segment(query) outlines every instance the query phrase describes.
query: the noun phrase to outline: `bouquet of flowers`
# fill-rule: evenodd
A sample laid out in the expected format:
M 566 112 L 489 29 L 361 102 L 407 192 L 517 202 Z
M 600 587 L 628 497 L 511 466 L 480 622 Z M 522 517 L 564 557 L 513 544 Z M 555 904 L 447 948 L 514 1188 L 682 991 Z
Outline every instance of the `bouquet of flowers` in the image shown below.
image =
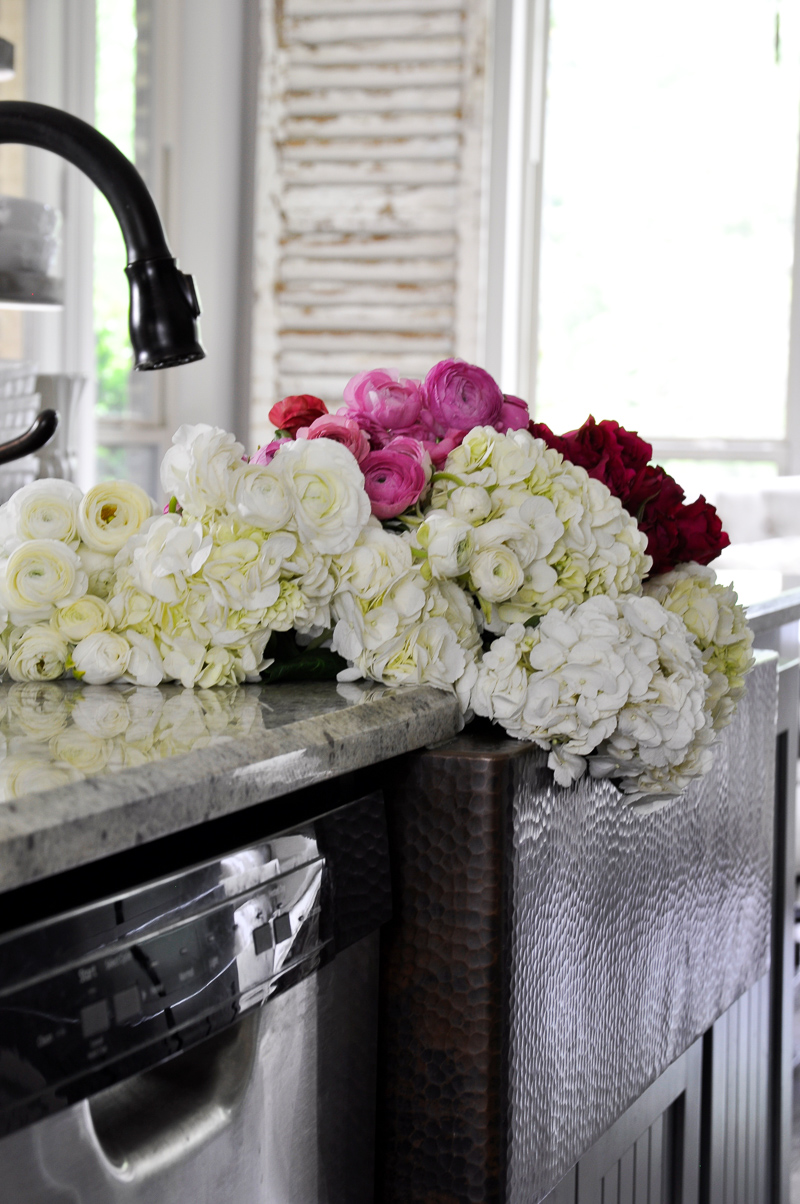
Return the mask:
M 585 773 L 614 779 L 625 794 L 676 793 L 709 768 L 715 733 L 730 721 L 752 662 L 752 638 L 733 590 L 718 585 L 708 564 L 728 542 L 715 511 L 702 497 L 688 505 L 679 485 L 651 461 L 652 447 L 614 422 L 593 421 L 561 437 L 529 419 L 526 403 L 503 393 L 488 372 L 459 360 L 444 360 L 419 382 L 382 369 L 351 379 L 336 413 L 310 394 L 284 399 L 270 411 L 276 437 L 249 458 L 232 434 L 203 424 L 180 427 L 162 464 L 161 480 L 169 501 L 162 513 L 138 486 L 125 482 L 100 483 L 85 494 L 64 481 L 39 481 L 22 489 L 0 509 L 0 665 L 15 681 L 50 680 L 68 672 L 87 683 L 177 681 L 189 689 L 280 676 L 286 662 L 338 664 L 341 682 L 365 678 L 392 686 L 425 683 L 454 693 L 465 713 L 488 717 L 513 736 L 545 747 L 557 781 L 565 786 Z

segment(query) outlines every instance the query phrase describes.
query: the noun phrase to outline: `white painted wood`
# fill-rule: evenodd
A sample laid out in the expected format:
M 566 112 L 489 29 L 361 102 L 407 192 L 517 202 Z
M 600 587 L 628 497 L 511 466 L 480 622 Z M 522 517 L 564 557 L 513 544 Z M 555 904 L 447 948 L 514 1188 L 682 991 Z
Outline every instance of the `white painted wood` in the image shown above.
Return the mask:
M 350 347 L 346 350 L 306 351 L 287 349 L 282 352 L 279 360 L 280 372 L 285 383 L 290 377 L 300 376 L 305 373 L 325 375 L 326 372 L 336 374 L 337 379 L 343 377 L 345 381 L 358 372 L 378 366 L 387 368 L 388 362 L 381 361 L 381 350 L 376 357 L 375 350 L 362 350 Z M 391 365 L 402 375 L 412 378 L 423 377 L 431 365 L 429 353 L 424 350 L 420 352 L 392 349 L 391 353 Z M 287 388 L 287 392 L 302 392 L 304 389 Z M 309 386 L 306 391 L 314 391 Z M 383 350 L 389 353 L 388 347 Z
M 282 260 L 282 283 L 284 290 L 294 287 L 328 288 L 331 284 L 344 286 L 348 283 L 364 286 L 374 283 L 386 283 L 399 291 L 408 284 L 422 289 L 427 286 L 449 290 L 454 283 L 456 261 L 451 257 L 373 259 L 364 257 L 348 259 L 317 258 L 289 255 Z
M 430 367 L 437 357 L 452 354 L 452 344 L 444 341 L 439 331 L 409 331 L 397 329 L 389 331 L 349 330 L 298 330 L 286 329 L 281 332 L 281 346 L 285 349 L 320 355 L 324 352 L 340 352 L 361 351 L 370 353 L 372 366 L 387 366 L 386 357 L 404 353 L 429 356 L 426 366 Z
M 459 112 L 454 109 L 449 111 L 365 112 L 358 112 L 287 116 L 282 124 L 281 141 L 324 136 L 329 138 L 374 137 L 382 139 L 393 138 L 397 139 L 429 134 L 433 136 L 461 135 L 461 121 Z
M 452 186 L 394 185 L 379 186 L 351 184 L 347 185 L 330 185 L 322 188 L 287 185 L 283 191 L 283 213 L 286 224 L 295 231 L 325 231 L 396 233 L 404 231 L 448 232 L 453 227 L 456 190 Z
M 319 259 L 332 259 L 341 257 L 378 262 L 382 259 L 398 259 L 414 257 L 453 256 L 458 251 L 454 232 L 432 234 L 408 233 L 395 236 L 316 232 L 300 235 L 285 231 L 282 242 L 287 256 L 305 253 Z
M 403 374 L 421 377 L 435 361 L 460 351 L 474 360 L 478 327 L 486 123 L 484 89 L 487 18 L 493 0 L 288 0 L 261 0 L 263 65 L 259 104 L 259 164 L 255 246 L 255 320 L 253 330 L 253 427 L 260 442 L 269 436 L 268 410 L 280 396 L 310 391 L 335 406 L 349 377 L 370 367 L 395 367 Z
M 375 13 L 375 0 L 284 0 L 284 12 L 289 17 L 335 15 L 362 13 Z M 383 0 L 382 11 L 397 13 L 410 12 L 416 14 L 433 12 L 438 13 L 449 11 L 461 12 L 464 0 Z
M 460 175 L 460 162 L 452 158 L 439 160 L 391 159 L 379 159 L 349 162 L 339 162 L 328 159 L 317 161 L 311 159 L 283 161 L 284 178 L 287 184 L 318 185 L 338 184 L 349 185 L 354 178 L 377 183 L 417 184 L 428 183 L 456 183 Z
M 302 91 L 287 91 L 285 101 L 286 111 L 289 117 L 326 115 L 333 112 L 342 115 L 350 112 L 376 114 L 387 112 L 394 114 L 399 110 L 418 113 L 425 112 L 458 112 L 462 98 L 460 86 L 388 87 L 365 89 L 359 87 L 347 88 L 319 88 Z
M 329 159 L 338 162 L 360 161 L 377 163 L 395 160 L 452 160 L 458 162 L 460 151 L 460 138 L 455 135 L 439 137 L 428 135 L 424 136 L 400 136 L 393 138 L 345 138 L 309 137 L 302 140 L 285 140 L 282 147 L 282 159 L 285 170 L 289 170 L 291 162 L 310 158 L 318 164 Z
M 324 280 L 283 282 L 279 293 L 283 304 L 309 308 L 313 306 L 366 304 L 370 306 L 381 306 L 395 313 L 403 307 L 442 305 L 452 307 L 455 285 L 451 282 L 422 284 L 416 281 L 404 284 L 393 281 L 366 283 L 358 281 Z
M 368 59 L 371 63 L 382 62 L 392 64 L 403 61 L 414 62 L 429 60 L 444 61 L 451 58 L 459 58 L 463 52 L 463 44 L 460 37 L 434 38 L 418 40 L 413 38 L 377 39 L 370 41 Z M 294 63 L 343 64 L 356 64 L 364 59 L 364 44 L 356 41 L 344 41 L 309 45 L 298 43 L 292 46 L 291 57 Z
M 351 87 L 384 89 L 388 87 L 441 87 L 448 84 L 460 85 L 462 70 L 460 55 L 454 53 L 447 61 L 437 59 L 425 62 L 400 62 L 396 61 L 330 65 L 298 63 L 289 65 L 286 75 L 286 84 L 290 92 L 313 88 L 347 88 Z
M 382 40 L 392 37 L 414 39 L 459 36 L 463 26 L 463 11 L 431 13 L 400 13 L 382 10 L 382 6 L 377 4 L 354 15 L 348 10 L 331 15 L 287 18 L 283 22 L 283 39 L 287 45 L 297 41 L 310 46 L 332 42 Z

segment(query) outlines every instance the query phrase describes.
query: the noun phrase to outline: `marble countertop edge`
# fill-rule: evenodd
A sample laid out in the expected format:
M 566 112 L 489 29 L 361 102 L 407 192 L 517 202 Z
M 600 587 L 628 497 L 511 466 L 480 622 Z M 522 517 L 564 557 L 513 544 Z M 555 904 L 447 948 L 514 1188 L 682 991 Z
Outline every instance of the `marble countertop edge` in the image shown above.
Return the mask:
M 236 739 L 101 778 L 88 778 L 61 789 L 44 791 L 0 806 L 0 891 L 104 857 L 401 754 L 452 737 L 465 724 L 455 697 L 425 688 L 387 693 L 362 705 L 298 720 L 240 739 Z

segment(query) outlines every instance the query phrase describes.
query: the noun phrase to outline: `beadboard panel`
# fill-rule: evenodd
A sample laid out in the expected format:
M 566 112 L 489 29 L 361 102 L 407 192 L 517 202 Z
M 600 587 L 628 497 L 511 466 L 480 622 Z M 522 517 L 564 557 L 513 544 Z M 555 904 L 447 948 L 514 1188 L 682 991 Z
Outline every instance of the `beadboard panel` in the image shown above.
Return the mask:
M 268 411 L 278 398 L 296 392 L 314 392 L 336 407 L 348 377 L 369 367 L 391 366 L 408 375 L 422 375 L 436 359 L 457 353 L 475 359 L 482 242 L 481 209 L 484 201 L 486 32 L 492 0 L 261 0 L 262 56 L 259 83 L 253 326 L 253 435 L 259 443 L 269 435 Z

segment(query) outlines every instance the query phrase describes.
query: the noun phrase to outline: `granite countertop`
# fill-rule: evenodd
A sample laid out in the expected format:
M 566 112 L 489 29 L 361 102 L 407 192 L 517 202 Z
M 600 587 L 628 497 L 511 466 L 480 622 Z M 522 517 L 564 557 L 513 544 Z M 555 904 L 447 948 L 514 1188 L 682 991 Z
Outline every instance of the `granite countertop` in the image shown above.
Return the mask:
M 391 690 L 370 684 L 305 683 L 187 690 L 175 685 L 149 689 L 123 685 L 86 687 L 75 681 L 0 684 L 0 890 L 8 889 L 178 831 L 429 744 L 449 739 L 462 729 L 463 721 L 455 697 L 428 687 Z
M 447 740 L 462 730 L 463 720 L 454 697 L 428 687 L 391 690 L 372 684 L 303 683 L 186 690 L 176 685 L 147 689 L 120 684 L 88 688 L 75 681 L 0 684 L 0 891 L 83 864 L 423 746 Z M 737 584 L 756 633 L 800 619 L 800 588 L 779 593 L 781 583 L 763 575 Z

